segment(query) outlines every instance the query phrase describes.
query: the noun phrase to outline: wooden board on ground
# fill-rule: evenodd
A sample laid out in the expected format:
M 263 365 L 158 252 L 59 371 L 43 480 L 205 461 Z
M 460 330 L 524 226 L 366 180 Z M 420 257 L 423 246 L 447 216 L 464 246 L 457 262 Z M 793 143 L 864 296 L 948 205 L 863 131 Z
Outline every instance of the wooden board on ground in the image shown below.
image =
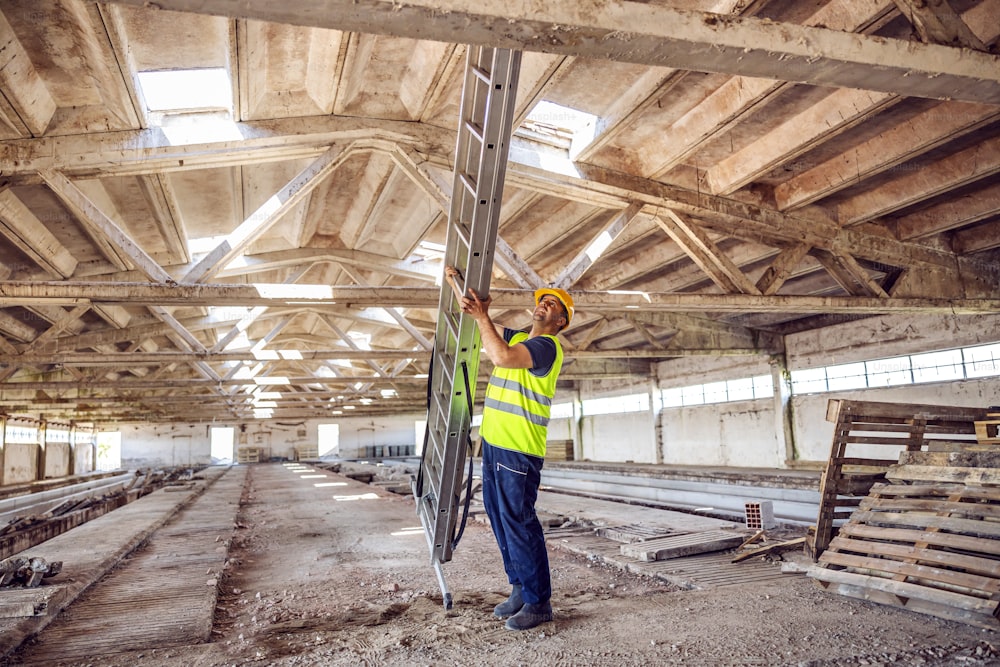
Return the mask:
M 666 560 L 690 555 L 731 549 L 740 545 L 746 538 L 745 534 L 729 531 L 715 530 L 692 533 L 649 540 L 633 544 L 623 544 L 620 548 L 622 555 L 628 556 L 644 562 Z
M 686 534 L 692 531 L 676 530 L 659 526 L 650 526 L 642 524 L 623 525 L 600 527 L 596 530 L 597 535 L 621 543 L 635 543 L 672 536 Z
M 48 614 L 50 609 L 56 611 L 62 608 L 65 600 L 68 596 L 67 587 L 60 585 L 43 585 L 31 588 L 6 588 L 0 589 L 0 618 L 17 618 L 33 616 L 42 616 Z

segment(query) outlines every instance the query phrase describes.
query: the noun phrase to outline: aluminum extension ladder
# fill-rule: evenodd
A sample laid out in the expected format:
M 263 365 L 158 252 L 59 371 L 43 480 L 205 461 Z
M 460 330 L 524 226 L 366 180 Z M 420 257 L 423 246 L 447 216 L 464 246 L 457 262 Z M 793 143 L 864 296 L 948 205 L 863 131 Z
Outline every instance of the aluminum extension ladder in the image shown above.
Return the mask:
M 427 424 L 419 474 L 412 484 L 418 514 L 427 537 L 431 558 L 447 610 L 453 606 L 441 566 L 449 560 L 461 534 L 458 521 L 463 489 L 463 468 L 468 456 L 470 462 L 469 437 L 479 364 L 481 340 L 475 321 L 462 313 L 459 299 L 470 287 L 485 299 L 489 291 L 513 117 L 521 52 L 469 45 L 463 88 L 451 203 L 447 230 L 445 264 L 456 267 L 462 274 L 457 283 L 442 282 L 429 383 Z M 471 466 L 464 484 L 466 496 L 471 492 Z

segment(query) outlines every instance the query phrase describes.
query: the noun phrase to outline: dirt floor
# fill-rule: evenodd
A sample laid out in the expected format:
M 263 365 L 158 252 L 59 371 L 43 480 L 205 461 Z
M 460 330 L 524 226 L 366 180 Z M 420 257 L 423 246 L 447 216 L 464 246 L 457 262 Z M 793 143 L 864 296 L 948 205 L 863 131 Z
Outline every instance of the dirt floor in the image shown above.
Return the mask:
M 1000 665 L 1000 638 L 995 632 L 829 593 L 802 574 L 790 574 L 772 583 L 683 591 L 658 579 L 632 574 L 550 545 L 555 620 L 525 632 L 507 631 L 491 611 L 509 592 L 492 535 L 486 524 L 471 520 L 452 561 L 442 567 L 455 601 L 446 611 L 412 499 L 332 473 L 320 478 L 272 464 L 250 467 L 226 573 L 222 578 L 211 643 L 190 646 L 158 647 L 109 656 L 93 656 L 63 665 L 121 667 L 257 665 L 661 665 Z

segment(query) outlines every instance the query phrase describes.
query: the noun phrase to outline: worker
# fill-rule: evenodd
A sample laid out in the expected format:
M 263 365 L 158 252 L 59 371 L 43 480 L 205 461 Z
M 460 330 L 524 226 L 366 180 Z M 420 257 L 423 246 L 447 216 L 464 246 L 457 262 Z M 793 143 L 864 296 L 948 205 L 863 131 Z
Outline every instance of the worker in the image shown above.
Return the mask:
M 532 323 L 529 333 L 506 328 L 500 333 L 489 315 L 490 297 L 483 299 L 471 287 L 461 299 L 461 310 L 476 321 L 481 335 L 482 347 L 494 366 L 486 392 L 481 424 L 483 497 L 484 506 L 501 553 L 505 571 L 512 589 L 508 599 L 495 607 L 494 616 L 506 620 L 505 627 L 510 630 L 526 630 L 552 620 L 550 569 L 542 527 L 534 510 L 546 448 L 547 427 L 558 376 L 563 362 L 563 350 L 556 335 L 570 325 L 574 311 L 573 299 L 566 291 L 554 287 L 535 290 Z M 454 267 L 445 267 L 446 275 L 451 279 L 461 275 Z

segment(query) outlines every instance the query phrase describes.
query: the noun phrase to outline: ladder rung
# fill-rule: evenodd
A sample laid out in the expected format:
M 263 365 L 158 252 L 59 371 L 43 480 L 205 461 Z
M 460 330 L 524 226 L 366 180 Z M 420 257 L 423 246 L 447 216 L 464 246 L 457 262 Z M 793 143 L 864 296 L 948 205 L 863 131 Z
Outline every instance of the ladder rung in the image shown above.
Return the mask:
M 463 246 L 467 255 L 469 252 L 469 248 L 471 241 L 471 231 L 465 227 L 466 226 L 459 221 L 455 221 L 450 228 L 454 233 L 454 237 L 455 241 Z M 467 258 L 464 267 L 468 265 Z
M 472 65 L 470 69 L 473 74 L 484 83 L 489 84 L 491 77 L 490 73 L 481 67 L 476 65 Z
M 463 185 L 470 195 L 476 195 L 476 184 L 468 174 L 464 173 L 460 175 L 460 179 Z
M 466 121 L 464 125 L 467 131 L 473 138 L 477 140 L 480 145 L 482 144 L 484 140 L 483 129 L 479 125 L 474 123 L 471 121 Z

